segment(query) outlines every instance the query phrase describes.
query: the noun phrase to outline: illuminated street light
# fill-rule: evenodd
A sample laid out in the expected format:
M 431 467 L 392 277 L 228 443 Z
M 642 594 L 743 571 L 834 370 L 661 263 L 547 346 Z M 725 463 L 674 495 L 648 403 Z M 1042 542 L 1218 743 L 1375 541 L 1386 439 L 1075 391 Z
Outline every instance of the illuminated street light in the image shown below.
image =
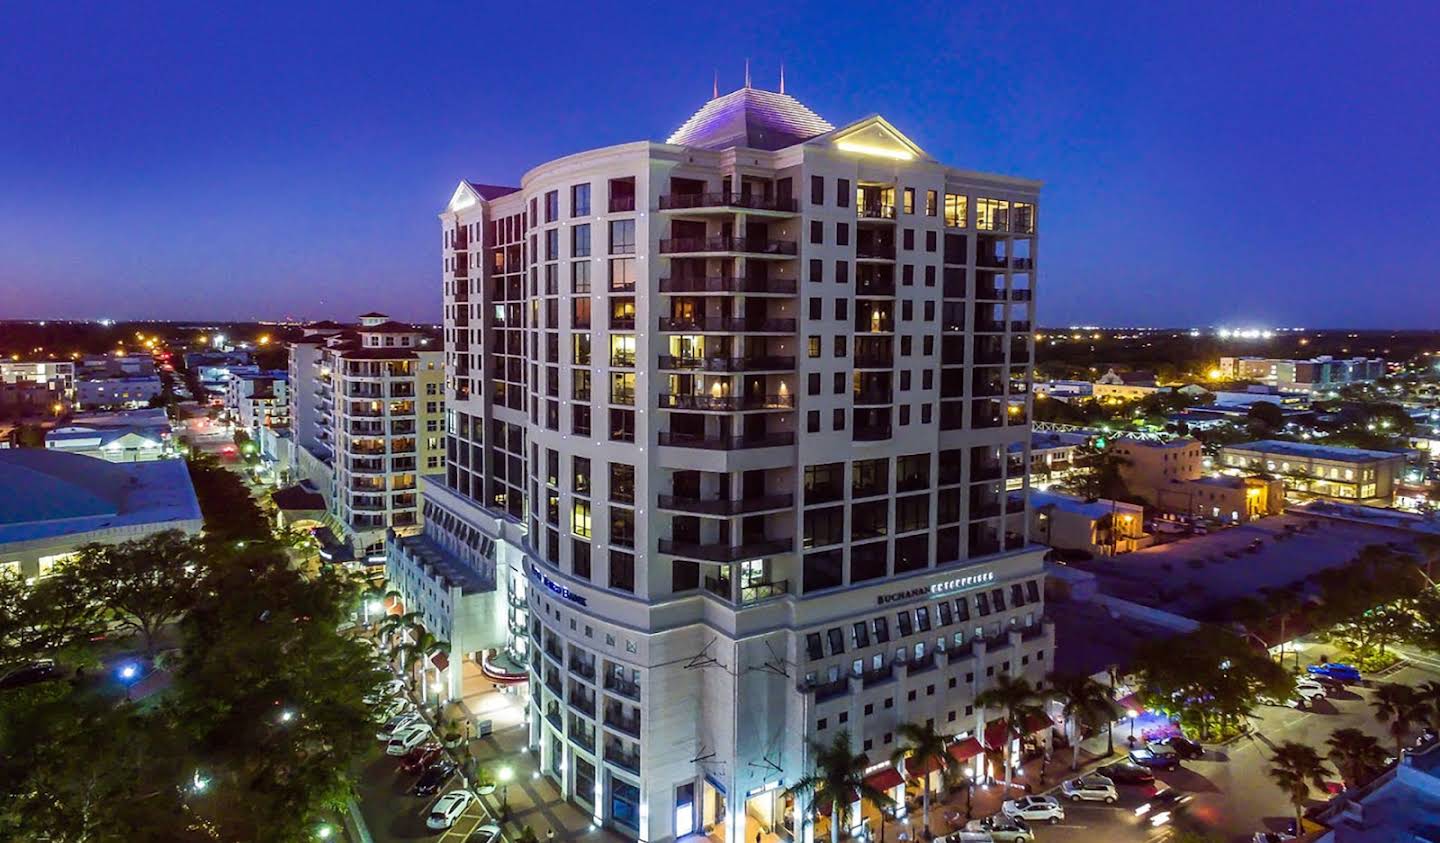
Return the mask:
M 500 811 L 502 816 L 508 815 L 508 785 L 513 778 L 514 772 L 512 768 L 508 766 L 502 766 L 497 771 L 497 778 L 501 785 Z

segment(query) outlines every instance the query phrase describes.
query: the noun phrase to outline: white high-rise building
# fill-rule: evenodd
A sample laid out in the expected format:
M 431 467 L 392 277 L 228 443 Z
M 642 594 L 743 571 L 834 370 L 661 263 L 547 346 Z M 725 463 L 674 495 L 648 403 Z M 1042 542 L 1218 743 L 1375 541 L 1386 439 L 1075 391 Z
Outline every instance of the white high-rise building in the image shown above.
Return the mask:
M 876 782 L 891 790 L 916 771 L 890 768 L 897 724 L 926 721 L 957 739 L 951 752 L 974 768 L 1002 732 L 973 701 L 1001 673 L 1043 682 L 1053 658 L 1053 629 L 1044 616 L 1042 550 L 1030 544 L 1025 506 L 1007 502 L 1006 481 L 1027 468 L 1039 182 L 945 167 L 878 115 L 836 128 L 790 96 L 747 87 L 710 101 L 663 143 L 643 141 L 587 151 L 533 167 L 514 189 L 461 182 L 442 215 L 449 448 L 445 484 L 426 489 L 426 538 L 507 590 L 513 615 L 506 652 L 529 663 L 529 736 L 545 773 L 599 821 L 645 841 L 668 841 L 700 829 L 734 843 L 765 830 L 808 841 L 817 830 L 783 790 L 812 767 L 806 739 L 829 741 L 843 729 L 874 764 Z

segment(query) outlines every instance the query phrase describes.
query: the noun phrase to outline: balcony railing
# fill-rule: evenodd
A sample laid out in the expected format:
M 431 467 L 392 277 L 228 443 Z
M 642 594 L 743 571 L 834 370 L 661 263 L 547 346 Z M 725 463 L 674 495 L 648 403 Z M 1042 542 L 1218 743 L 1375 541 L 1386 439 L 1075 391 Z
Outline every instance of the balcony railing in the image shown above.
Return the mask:
M 606 762 L 614 764 L 630 772 L 638 775 L 640 771 L 640 754 L 636 752 L 627 752 L 611 744 L 606 744 L 604 752 Z
M 793 198 L 778 198 L 731 192 L 706 192 L 663 195 L 659 197 L 659 210 L 678 210 L 716 208 L 734 208 L 791 213 L 797 213 L 799 209 L 798 200 Z
M 679 370 L 690 370 L 716 372 L 739 372 L 773 370 L 786 371 L 794 371 L 796 361 L 794 357 L 751 356 L 747 357 L 679 357 L 663 355 L 659 358 L 660 369 Z
M 1023 333 L 1028 333 L 1031 329 L 1031 322 L 1027 320 L 1012 320 L 1009 324 L 1010 329 L 1012 332 Z
M 738 236 L 713 236 L 711 237 L 690 237 L 661 239 L 659 245 L 659 253 L 664 254 L 689 253 L 721 253 L 730 252 L 763 255 L 793 256 L 798 253 L 796 241 L 773 240 Z
M 795 442 L 794 432 L 775 433 L 755 436 L 739 436 L 725 437 L 678 433 L 660 432 L 658 440 L 660 445 L 710 450 L 741 450 L 759 448 L 792 446 Z
M 612 674 L 607 674 L 604 681 L 604 689 L 629 699 L 637 701 L 641 699 L 641 690 L 639 684 L 616 676 Z
M 875 352 L 856 352 L 854 359 L 855 368 L 894 368 L 894 355 L 892 351 L 883 353 Z
M 755 582 L 740 587 L 740 604 L 748 605 L 780 597 L 789 593 L 789 585 L 788 580 L 775 580 L 777 581 Z
M 854 405 L 880 405 L 893 403 L 893 390 L 886 388 L 870 388 L 851 393 Z
M 733 545 L 721 543 L 703 543 L 679 541 L 661 538 L 659 542 L 659 552 L 670 555 L 716 562 L 728 562 L 773 555 L 789 552 L 793 547 L 792 539 L 755 541 L 739 545 Z
M 894 260 L 896 252 L 894 244 L 864 244 L 857 245 L 856 258 L 863 260 Z
M 608 209 L 610 213 L 627 212 L 635 210 L 635 197 L 632 193 L 631 195 L 619 195 L 610 197 L 608 203 Z
M 792 318 L 769 318 L 753 319 L 730 317 L 660 317 L 658 330 L 670 332 L 684 332 L 689 331 L 739 333 L 794 333 L 796 329 L 796 320 Z
M 753 512 L 793 507 L 794 494 L 782 494 L 746 498 L 738 500 L 726 500 L 706 499 L 669 495 L 660 495 L 658 501 L 659 507 L 663 509 L 711 515 L 735 515 Z
M 854 431 L 853 439 L 857 441 L 878 441 L 892 438 L 892 426 L 888 425 L 875 425 L 857 426 Z
M 858 296 L 881 297 L 894 297 L 896 293 L 896 286 L 893 279 L 857 279 L 855 293 Z
M 571 693 L 568 698 L 568 702 L 570 706 L 588 715 L 593 717 L 596 709 L 594 696 L 583 695 L 576 693 Z
M 824 702 L 848 694 L 850 677 L 843 676 L 831 682 L 818 683 L 806 688 L 802 686 L 802 691 L 808 691 L 814 693 L 816 703 Z
M 607 710 L 604 717 L 604 722 L 606 726 L 637 738 L 640 736 L 640 717 L 636 715 L 628 717 L 612 708 Z
M 896 216 L 896 209 L 893 204 L 868 203 L 857 206 L 857 215 L 858 219 L 877 220 L 894 220 Z
M 793 279 L 764 278 L 752 278 L 744 276 L 716 275 L 718 276 L 683 276 L 660 278 L 659 289 L 661 293 L 677 294 L 698 293 L 762 293 L 795 294 L 797 286 Z
M 700 394 L 687 394 L 661 393 L 659 397 L 659 408 L 698 411 L 714 411 L 725 412 L 794 409 L 794 395 L 742 395 L 716 396 Z
M 862 672 L 861 677 L 862 687 L 869 688 L 887 681 L 893 678 L 894 674 L 894 668 L 893 663 L 886 663 L 883 667 L 876 669 Z

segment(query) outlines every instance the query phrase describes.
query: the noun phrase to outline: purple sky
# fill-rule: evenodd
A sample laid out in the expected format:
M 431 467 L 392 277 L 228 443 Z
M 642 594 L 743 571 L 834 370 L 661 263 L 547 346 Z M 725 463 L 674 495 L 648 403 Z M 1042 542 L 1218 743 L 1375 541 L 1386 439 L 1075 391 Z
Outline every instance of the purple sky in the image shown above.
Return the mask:
M 925 6 L 838 3 L 629 5 L 465 4 L 10 3 L 0 18 L 0 317 L 254 318 L 351 316 L 377 307 L 401 318 L 437 320 L 440 312 L 438 213 L 458 179 L 514 184 L 529 166 L 582 149 L 667 135 L 707 99 L 715 67 L 724 92 L 738 86 L 747 55 L 758 87 L 772 87 L 783 60 L 789 91 L 836 125 L 878 111 L 946 164 L 1044 179 L 1039 313 L 1043 324 L 1257 324 L 1440 327 L 1440 111 L 1437 4 L 947 4 Z

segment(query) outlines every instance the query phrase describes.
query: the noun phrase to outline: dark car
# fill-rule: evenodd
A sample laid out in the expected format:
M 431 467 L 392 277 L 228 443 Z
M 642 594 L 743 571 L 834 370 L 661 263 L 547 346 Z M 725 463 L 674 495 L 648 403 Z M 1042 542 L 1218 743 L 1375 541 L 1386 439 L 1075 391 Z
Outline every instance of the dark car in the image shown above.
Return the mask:
M 41 659 L 20 666 L 0 676 L 0 690 L 10 690 L 45 681 L 57 677 L 57 669 L 53 660 L 47 659 Z
M 1164 746 L 1152 748 L 1139 748 L 1132 750 L 1129 754 L 1129 760 L 1133 763 L 1151 769 L 1173 770 L 1179 767 L 1179 754 L 1167 751 Z
M 1306 669 L 1308 673 L 1315 677 L 1322 677 L 1341 682 L 1360 682 L 1362 678 L 1361 673 L 1354 667 L 1348 664 L 1340 663 L 1323 663 L 1319 664 L 1308 665 Z
M 1160 744 L 1170 746 L 1181 759 L 1198 759 L 1204 757 L 1205 751 L 1202 745 L 1185 737 L 1176 736 L 1155 741 Z
M 427 744 L 418 747 L 402 759 L 401 768 L 404 772 L 413 774 L 427 769 L 442 756 L 442 749 L 436 744 Z
M 418 796 L 425 796 L 434 795 L 450 778 L 457 771 L 457 765 L 448 759 L 442 759 L 433 763 L 425 769 L 413 787 L 413 793 Z
M 1146 784 L 1154 781 L 1154 774 L 1147 768 L 1128 761 L 1121 761 L 1100 767 L 1098 773 L 1109 778 L 1117 784 Z

